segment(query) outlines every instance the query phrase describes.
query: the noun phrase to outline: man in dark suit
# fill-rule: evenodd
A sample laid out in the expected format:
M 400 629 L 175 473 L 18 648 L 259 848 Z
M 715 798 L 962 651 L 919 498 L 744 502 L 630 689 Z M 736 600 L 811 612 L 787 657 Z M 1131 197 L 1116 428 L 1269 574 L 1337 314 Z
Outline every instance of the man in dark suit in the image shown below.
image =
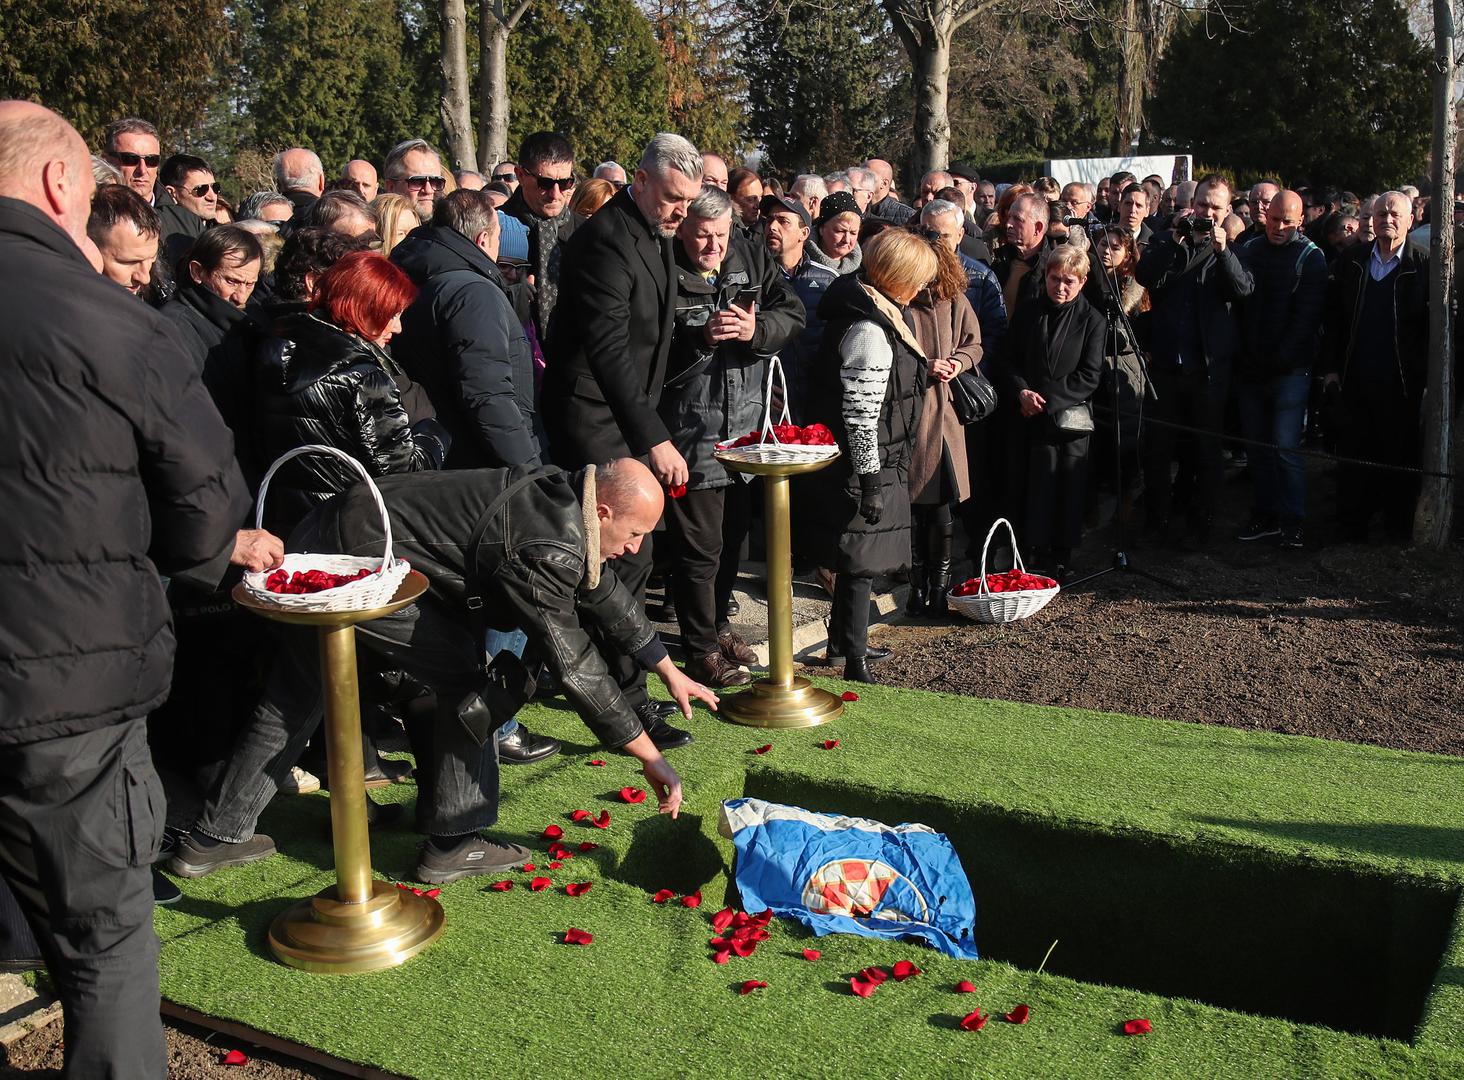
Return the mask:
M 702 157 L 687 139 L 663 132 L 649 142 L 631 185 L 620 192 L 565 242 L 559 296 L 550 326 L 542 400 L 551 457 L 564 468 L 578 468 L 626 456 L 646 460 L 658 480 L 668 489 L 687 484 L 690 472 L 657 411 L 672 337 L 676 281 L 670 240 L 702 186 Z M 607 648 L 605 658 L 656 745 L 663 750 L 690 742 L 690 735 L 670 727 L 644 694 L 645 672 L 630 659 Z M 650 542 L 615 568 L 617 576 L 641 602 L 652 563 Z

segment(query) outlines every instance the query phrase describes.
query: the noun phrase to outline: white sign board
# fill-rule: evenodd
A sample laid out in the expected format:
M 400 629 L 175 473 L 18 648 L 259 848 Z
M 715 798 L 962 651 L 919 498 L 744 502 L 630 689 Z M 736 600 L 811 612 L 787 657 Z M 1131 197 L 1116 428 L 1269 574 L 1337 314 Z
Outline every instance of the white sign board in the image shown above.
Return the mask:
M 1053 177 L 1061 184 L 1079 181 L 1096 185 L 1098 181 L 1123 171 L 1131 172 L 1140 180 L 1149 175 L 1157 174 L 1172 183 L 1194 178 L 1192 157 L 1187 154 L 1169 154 L 1116 157 L 1048 160 L 1044 164 L 1045 174 Z

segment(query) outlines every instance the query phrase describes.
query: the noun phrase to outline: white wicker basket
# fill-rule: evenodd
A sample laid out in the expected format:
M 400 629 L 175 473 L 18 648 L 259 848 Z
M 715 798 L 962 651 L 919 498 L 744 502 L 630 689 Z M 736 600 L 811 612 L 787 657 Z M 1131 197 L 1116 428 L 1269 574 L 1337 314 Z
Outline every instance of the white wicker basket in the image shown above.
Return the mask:
M 262 527 L 264 501 L 272 478 L 281 466 L 294 458 L 311 453 L 324 453 L 342 460 L 365 480 L 381 514 L 385 536 L 384 556 L 380 558 L 314 553 L 287 554 L 279 568 L 246 574 L 243 580 L 247 592 L 258 602 L 287 610 L 325 612 L 366 610 L 383 606 L 390 602 L 410 570 L 409 563 L 393 558 L 391 524 L 379 490 L 367 470 L 358 461 L 334 447 L 322 445 L 304 445 L 283 455 L 272 464 L 261 484 L 256 509 L 256 528 Z M 374 571 L 370 576 L 335 588 L 304 594 L 279 594 L 265 587 L 268 577 L 280 569 L 289 574 L 313 569 L 335 574 L 351 574 L 363 569 Z
M 1005 526 L 1011 536 L 1014 567 L 1025 573 L 1025 567 L 1017 547 L 1014 530 L 1007 519 L 1002 518 L 993 523 L 983 546 L 980 570 L 980 592 L 959 597 L 954 591 L 947 594 L 948 607 L 973 620 L 996 624 L 1013 622 L 1035 614 L 1048 604 L 1060 591 L 1060 585 L 1054 582 L 1051 588 L 1024 590 L 1006 593 L 991 593 L 987 585 L 987 553 L 994 534 L 999 527 Z
M 815 461 L 831 460 L 839 455 L 840 451 L 837 445 L 792 445 L 779 442 L 773 430 L 775 424 L 772 417 L 774 376 L 782 387 L 783 405 L 780 424 L 791 423 L 785 374 L 779 357 L 775 355 L 770 358 L 767 384 L 765 390 L 765 405 L 762 429 L 762 442 L 738 447 L 722 444 L 716 446 L 716 452 L 724 458 L 754 464 L 798 464 Z

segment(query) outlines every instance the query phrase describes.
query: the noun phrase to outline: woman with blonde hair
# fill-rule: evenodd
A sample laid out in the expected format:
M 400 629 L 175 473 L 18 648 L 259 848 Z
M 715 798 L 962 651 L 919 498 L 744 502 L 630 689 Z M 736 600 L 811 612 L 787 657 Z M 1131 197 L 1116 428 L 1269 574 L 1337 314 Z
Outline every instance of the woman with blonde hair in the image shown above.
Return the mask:
M 1023 546 L 1034 553 L 1034 563 L 1060 579 L 1067 573 L 1073 551 L 1081 542 L 1093 416 L 1089 401 L 1098 386 L 1103 364 L 1107 319 L 1081 295 L 1091 266 L 1089 252 L 1061 244 L 1050 251 L 1040 266 L 1044 287 L 1042 295 L 1019 306 L 1010 324 L 1000 375 L 1002 407 L 1013 417 L 1008 429 L 1009 498 Z
M 937 277 L 940 264 L 930 242 L 908 231 L 893 228 L 869 240 L 859 272 L 842 276 L 830 285 L 819 308 L 824 324 L 821 350 L 808 376 L 808 421 L 822 422 L 831 430 L 843 454 L 832 465 L 801 479 L 798 537 L 801 553 L 836 573 L 827 663 L 844 662 L 844 677 L 856 681 L 873 682 L 867 663 L 889 653 L 869 650 L 867 639 L 869 601 L 874 576 L 910 565 L 909 465 L 912 440 L 918 427 L 925 358 L 903 315 L 913 298 Z
M 912 512 L 912 569 L 907 614 L 946 615 L 952 556 L 953 508 L 971 497 L 966 432 L 955 413 L 950 383 L 958 374 L 972 369 L 983 359 L 980 325 L 966 295 L 969 282 L 967 271 L 937 230 L 922 232 L 939 259 L 938 276 L 909 304 L 908 319 L 926 360 L 922 407 L 913 442 L 909 479 Z
M 371 202 L 370 207 L 376 221 L 377 232 L 381 239 L 380 254 L 388 257 L 394 248 L 413 230 L 421 223 L 413 202 L 400 194 L 392 193 L 381 193 Z
M 617 189 L 610 181 L 602 178 L 591 178 L 578 185 L 574 195 L 570 201 L 570 208 L 573 213 L 587 220 L 613 198 Z

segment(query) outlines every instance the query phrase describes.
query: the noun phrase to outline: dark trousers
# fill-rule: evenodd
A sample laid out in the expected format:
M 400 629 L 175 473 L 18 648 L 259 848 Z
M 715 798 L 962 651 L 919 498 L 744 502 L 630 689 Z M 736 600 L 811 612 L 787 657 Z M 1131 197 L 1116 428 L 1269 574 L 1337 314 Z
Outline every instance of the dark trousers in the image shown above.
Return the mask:
M 460 701 L 483 685 L 478 648 L 468 627 L 429 600 L 357 627 L 358 643 L 437 691 L 433 719 L 410 725 L 408 732 L 418 764 L 417 829 L 430 835 L 464 835 L 497 822 L 499 776 L 496 739 L 491 737 L 480 747 L 457 717 Z M 267 690 L 234 749 L 230 763 L 208 799 L 195 828 L 209 836 L 229 842 L 239 842 L 253 836 L 258 819 L 323 716 L 315 631 L 292 628 L 282 630 Z
M 1148 523 L 1158 527 L 1169 521 L 1175 495 L 1170 469 L 1182 440 L 1188 439 L 1194 450 L 1194 497 L 1188 500 L 1191 518 L 1196 525 L 1207 526 L 1212 521 L 1223 478 L 1221 443 L 1229 381 L 1228 365 L 1213 365 L 1207 373 L 1197 365 L 1178 370 L 1151 365 L 1151 381 L 1158 399 L 1147 403 L 1147 416 L 1164 423 L 1147 424 L 1142 436 L 1142 453 Z M 1184 432 L 1166 425 L 1179 424 L 1199 430 Z
M 145 720 L 139 719 L 84 734 L 0 748 L 0 872 L 31 924 L 63 1004 L 65 1027 L 64 1076 L 92 1080 L 164 1078 L 167 1058 L 159 1010 L 158 940 L 154 931 L 150 865 L 157 856 L 166 815 L 165 797 L 147 746 Z
M 828 654 L 846 657 L 858 657 L 866 655 L 870 603 L 873 579 L 840 572 L 837 576 L 829 625 Z
M 646 691 L 646 670 L 632 657 L 628 656 L 596 628 L 591 628 L 590 633 L 609 671 L 621 689 L 632 709 L 638 709 L 649 701 Z M 652 574 L 654 555 L 653 534 L 647 533 L 638 552 L 618 557 L 609 563 L 616 576 L 644 611 L 647 582 Z
M 724 490 L 722 556 L 716 578 L 716 610 L 719 630 L 727 628 L 726 611 L 737 582 L 743 548 L 747 541 L 753 520 L 753 500 L 755 491 L 761 492 L 760 482 L 738 480 Z
M 1399 390 L 1379 387 L 1369 391 L 1350 387 L 1343 394 L 1346 422 L 1337 438 L 1339 455 L 1389 465 L 1417 466 L 1421 459 L 1421 428 L 1418 404 L 1406 398 Z M 1405 543 L 1412 535 L 1413 519 L 1422 479 L 1418 474 L 1346 464 L 1340 467 L 1338 481 L 1338 521 L 1348 538 L 1365 538 L 1374 517 L 1380 513 L 1389 540 Z
M 671 551 L 669 579 L 688 660 L 699 658 L 718 651 L 717 637 L 718 603 L 717 587 L 724 548 L 723 532 L 726 488 L 688 490 L 682 497 L 666 501 L 665 519 Z

